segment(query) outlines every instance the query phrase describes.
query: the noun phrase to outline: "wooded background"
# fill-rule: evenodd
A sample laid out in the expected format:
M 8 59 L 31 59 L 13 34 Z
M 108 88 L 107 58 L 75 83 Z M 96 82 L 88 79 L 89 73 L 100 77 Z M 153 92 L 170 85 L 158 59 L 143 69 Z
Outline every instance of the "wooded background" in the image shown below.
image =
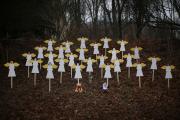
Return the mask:
M 146 37 L 164 37 L 164 32 L 171 33 L 167 36 L 173 35 L 177 38 L 179 36 L 180 24 L 180 0 L 45 0 L 15 0 L 9 1 L 0 2 L 1 6 L 0 33 L 1 37 L 8 37 L 6 36 L 17 37 L 23 34 L 28 33 L 34 34 L 36 36 L 49 36 L 53 35 L 57 36 L 58 40 L 62 40 L 75 38 L 81 36 L 85 36 L 91 39 L 98 39 L 102 37 L 106 36 L 110 37 L 114 39 L 138 39 L 143 36 Z

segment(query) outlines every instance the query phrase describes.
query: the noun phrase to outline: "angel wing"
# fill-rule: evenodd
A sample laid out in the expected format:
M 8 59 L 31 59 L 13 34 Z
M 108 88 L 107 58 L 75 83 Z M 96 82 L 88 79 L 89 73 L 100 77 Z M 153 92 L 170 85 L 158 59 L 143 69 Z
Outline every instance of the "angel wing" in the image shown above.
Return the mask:
M 45 50 L 48 49 L 46 47 L 42 47 L 44 51 Z
M 64 62 L 67 63 L 70 61 L 68 59 L 64 59 Z
M 166 69 L 166 66 L 165 65 L 160 68 L 162 69 Z
M 157 57 L 157 59 L 156 57 L 157 61 L 161 61 L 161 58 Z
M 54 40 L 52 40 L 52 43 L 56 43 L 56 41 Z
M 138 50 L 142 51 L 140 50 L 144 49 L 142 47 L 138 47 Z
M 56 47 L 55 50 L 59 50 L 60 47 Z
M 43 56 L 47 57 L 49 56 L 49 53 L 48 53 Z
M 146 66 L 146 64 L 142 63 L 141 62 L 141 66 L 144 67 Z
M 57 65 L 53 64 L 52 67 L 53 69 L 57 69 Z
M 50 40 L 45 40 L 44 43 L 48 43 L 49 41 Z
M 37 56 L 33 53 L 30 55 L 33 57 Z
M 101 43 L 97 43 L 99 47 L 100 46 L 103 45 Z
M 127 44 L 129 43 L 126 41 L 124 41 L 125 46 Z
M 105 68 L 106 66 L 106 64 L 104 64 L 103 63 L 102 68 Z
M 149 57 L 148 60 L 151 61 L 152 59 L 152 57 Z
M 116 53 L 119 53 L 121 51 L 117 50 L 116 49 Z
M 134 48 L 129 49 L 132 51 L 133 51 L 136 49 Z
M 73 42 L 69 42 L 69 45 L 73 45 L 74 43 Z
M 15 62 L 14 65 L 15 67 L 19 67 L 20 64 Z
M 27 56 L 27 53 L 23 53 L 22 56 L 25 57 Z
M 135 63 L 131 66 L 133 67 L 137 67 L 137 63 Z
M 129 56 L 127 55 L 123 55 L 123 58 L 127 58 Z
M 70 67 L 73 69 L 77 68 L 76 67 L 76 65 L 74 64 Z
M 84 49 L 84 52 L 88 52 L 88 49 Z
M 82 69 L 86 68 L 85 67 L 85 66 L 81 64 L 80 67 Z
M 55 54 L 53 54 L 53 57 L 57 57 L 57 55 Z
M 42 66 L 44 67 L 42 68 L 47 69 L 48 67 L 48 65 L 46 64 Z
M 94 46 L 94 43 L 91 43 L 90 46 Z
M 76 59 L 78 56 L 79 55 L 73 54 L 73 55 Z
M 172 68 L 170 69 L 175 69 L 175 66 L 173 65 L 169 66 Z
M 125 61 L 123 59 L 119 59 L 119 62 L 122 63 Z
M 113 66 L 111 63 L 110 68 L 114 68 L 114 64 Z
M 37 59 L 38 63 L 41 63 L 39 64 L 43 63 L 43 60 L 39 59 L 38 61 Z
M 79 48 L 75 50 L 77 51 L 75 52 L 80 52 L 80 48 Z
M 109 50 L 108 53 L 112 53 L 112 50 Z
M 7 63 L 3 65 L 6 67 L 9 67 L 9 64 L 11 63 Z
M 93 63 L 97 62 L 97 60 L 93 59 L 92 60 Z
M 37 50 L 40 48 L 38 47 L 33 48 L 36 50 Z
M 60 62 L 60 59 L 55 59 L 55 62 Z

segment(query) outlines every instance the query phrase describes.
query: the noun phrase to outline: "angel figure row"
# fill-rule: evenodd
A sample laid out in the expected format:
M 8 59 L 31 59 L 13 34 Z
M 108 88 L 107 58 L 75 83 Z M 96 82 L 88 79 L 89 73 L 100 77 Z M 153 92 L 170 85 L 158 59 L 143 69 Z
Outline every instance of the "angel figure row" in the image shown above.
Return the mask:
M 112 77 L 111 73 L 111 69 L 115 69 L 114 70 L 117 74 L 117 81 L 119 84 L 119 74 L 121 71 L 121 65 L 125 60 L 126 59 L 126 66 L 128 70 L 128 78 L 130 78 L 131 71 L 131 67 L 136 67 L 136 75 L 139 79 L 139 86 L 141 89 L 141 77 L 144 76 L 142 68 L 146 66 L 146 64 L 142 63 L 139 62 L 140 56 L 140 52 L 143 48 L 136 46 L 135 47 L 130 49 L 133 53 L 133 54 L 129 53 L 124 55 L 125 50 L 126 52 L 125 46 L 128 42 L 124 40 L 118 41 L 116 42 L 121 45 L 120 46 L 119 50 L 114 49 L 106 51 L 109 49 L 109 42 L 112 41 L 111 39 L 106 37 L 100 40 L 104 42 L 103 49 L 104 47 L 105 51 L 104 55 L 100 55 L 99 46 L 103 45 L 100 43 L 91 43 L 90 46 L 92 46 L 94 50 L 93 49 L 93 53 L 95 56 L 95 60 L 90 57 L 87 58 L 85 54 L 88 50 L 85 43 L 88 39 L 83 37 L 81 38 L 76 39 L 81 42 L 80 47 L 81 48 L 76 49 L 76 51 L 79 55 L 75 54 L 71 51 L 70 46 L 73 45 L 73 42 L 67 41 L 62 43 L 60 46 L 53 48 L 53 44 L 57 43 L 56 42 L 55 40 L 46 40 L 45 43 L 48 43 L 47 47 L 41 46 L 35 47 L 34 49 L 38 51 L 37 57 L 34 53 L 30 53 L 30 52 L 22 54 L 22 56 L 26 58 L 25 67 L 26 65 L 28 70 L 27 75 L 29 79 L 30 75 L 30 67 L 32 67 L 31 73 L 35 74 L 34 75 L 34 85 L 36 85 L 36 79 L 37 75 L 40 71 L 43 61 L 45 61 L 45 58 L 48 58 L 47 64 L 43 65 L 43 68 L 47 69 L 47 73 L 46 78 L 49 79 L 49 91 L 51 91 L 51 79 L 54 79 L 53 70 L 54 69 L 58 68 L 58 72 L 60 72 L 60 83 L 62 83 L 62 74 L 67 71 L 65 71 L 65 64 L 66 64 L 70 67 L 71 71 L 71 78 L 73 78 L 73 70 L 75 70 L 74 80 L 75 79 L 77 79 L 77 83 L 78 87 L 81 83 L 80 84 L 80 79 L 82 79 L 82 75 L 81 73 L 84 68 L 86 68 L 86 73 L 87 71 L 90 75 L 93 71 L 93 63 L 99 63 L 98 67 L 101 71 L 101 78 L 102 78 L 106 79 L 106 83 L 103 83 L 103 88 L 107 90 L 109 83 L 109 79 L 113 78 Z M 157 71 L 157 62 L 161 60 L 159 57 L 149 57 L 148 60 L 152 62 L 151 63 L 150 69 L 152 70 L 152 81 L 154 81 L 154 73 L 156 69 Z M 10 78 L 16 77 L 15 72 L 15 67 L 19 66 L 19 64 L 11 61 L 10 63 L 6 63 L 5 66 L 9 68 L 9 72 L 8 77 L 12 77 Z M 166 71 L 165 79 L 168 79 L 168 89 L 169 87 L 169 80 L 172 79 L 172 75 L 171 70 L 175 68 L 176 67 L 172 65 L 168 65 L 166 66 L 162 66 L 161 68 L 166 70 Z M 109 63 L 108 61 L 107 52 L 112 55 L 111 56 Z M 54 53 L 54 49 L 60 53 L 58 55 Z M 118 55 L 121 51 L 121 59 L 118 58 L 117 53 Z M 59 66 L 55 65 L 55 62 L 59 62 Z M 46 49 L 48 53 L 43 53 Z M 137 62 L 133 63 L 133 58 Z M 80 61 L 80 63 L 76 63 L 76 61 Z M 13 70 L 13 75 L 12 73 Z

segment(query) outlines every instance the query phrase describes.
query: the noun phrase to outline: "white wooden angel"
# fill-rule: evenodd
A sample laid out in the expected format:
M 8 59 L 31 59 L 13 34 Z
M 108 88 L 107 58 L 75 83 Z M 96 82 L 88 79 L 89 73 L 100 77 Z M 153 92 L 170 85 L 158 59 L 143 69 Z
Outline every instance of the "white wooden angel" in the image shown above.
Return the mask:
M 64 59 L 64 50 L 66 50 L 66 48 L 61 45 L 60 46 L 55 48 L 55 50 L 58 50 L 59 51 L 58 58 L 60 59 Z
M 53 44 L 57 42 L 54 40 L 50 40 L 52 39 L 48 40 L 43 41 L 48 44 L 47 52 L 48 51 L 53 51 Z
M 23 57 L 26 57 L 26 62 L 25 66 L 29 67 L 28 68 L 28 79 L 30 75 L 29 70 L 31 65 L 32 67 L 32 58 L 36 56 L 34 53 L 31 53 L 30 52 L 22 54 Z
M 68 60 L 67 59 L 59 58 L 61 59 L 57 59 L 54 61 L 59 62 L 58 72 L 60 72 L 60 84 L 62 84 L 62 75 L 64 71 L 65 73 L 65 63 L 68 63 Z
M 137 63 L 140 58 L 139 50 L 140 51 L 143 49 L 140 47 L 135 46 L 137 47 L 129 49 L 132 51 L 134 51 L 134 59 L 136 59 Z
M 71 53 L 71 49 L 70 46 L 73 45 L 73 42 L 65 41 L 67 42 L 63 42 L 62 45 L 65 45 L 65 53 Z
M 83 62 L 86 62 L 87 63 L 86 72 L 90 73 L 89 74 L 90 76 L 93 71 L 93 63 L 97 62 L 96 61 L 95 59 L 91 59 L 91 57 L 90 57 Z M 91 82 L 90 80 L 89 82 Z
M 33 66 L 32 64 L 32 69 L 31 73 L 35 74 L 34 75 L 34 86 L 36 86 L 36 81 L 37 75 L 39 72 L 39 68 L 38 67 L 39 63 L 40 63 L 44 62 L 40 59 L 38 60 L 35 58 L 32 62 Z
M 124 40 L 120 40 L 122 41 L 117 41 L 118 44 L 120 44 L 120 50 L 122 54 L 122 60 L 123 58 L 123 53 L 124 53 L 126 49 L 125 50 L 125 45 L 129 43 L 128 42 Z
M 96 59 L 97 59 L 97 55 L 100 53 L 99 50 L 99 46 L 101 46 L 101 44 L 99 43 L 91 43 L 90 46 L 92 46 L 94 49 L 93 54 L 96 55 Z
M 131 74 L 130 68 L 131 68 L 133 64 L 132 63 L 132 58 L 134 58 L 134 55 L 131 55 L 129 52 L 128 54 L 123 56 L 125 59 L 126 57 L 126 66 L 128 69 L 128 78 L 130 78 Z
M 107 53 L 108 52 L 106 52 L 109 47 L 109 42 L 112 41 L 110 38 L 104 37 L 106 38 L 103 38 L 100 40 L 104 42 L 103 47 L 105 50 L 105 57 Z
M 51 79 L 54 79 L 53 69 L 56 69 L 58 67 L 56 65 L 51 63 L 52 62 L 48 62 L 48 64 L 44 65 L 43 68 L 47 69 L 47 72 L 46 79 L 49 79 L 49 93 L 51 90 Z
M 54 64 L 54 58 L 58 56 L 57 55 L 51 52 L 51 51 L 43 56 L 48 57 L 48 63 L 51 62 L 49 63 Z
M 85 52 L 89 51 L 87 50 L 89 49 L 83 48 L 78 49 L 80 48 L 76 49 L 77 52 L 79 52 L 79 59 L 81 62 L 81 64 L 83 60 L 84 62 L 85 58 Z
M 152 81 L 154 81 L 154 73 L 156 69 L 157 71 L 157 62 L 161 60 L 159 57 L 154 57 L 156 56 L 152 57 L 149 57 L 148 60 L 151 61 L 151 65 L 150 69 L 152 70 Z
M 106 66 L 104 63 L 103 67 L 105 68 L 105 72 L 104 77 L 107 81 L 106 82 L 108 87 L 109 83 L 109 79 L 112 78 L 111 71 L 112 67 L 113 68 L 115 67 L 111 64 L 112 65 L 107 64 Z
M 44 56 L 43 51 L 47 49 L 47 48 L 40 45 L 40 46 L 33 48 L 38 51 L 38 53 L 37 58 L 41 60 L 42 58 L 43 60 Z M 41 68 L 41 62 L 40 64 L 40 70 Z
M 117 59 L 117 53 L 121 52 L 120 51 L 115 49 L 116 48 L 112 48 L 114 49 L 107 51 L 112 54 L 111 61 L 111 62 Z
M 80 81 L 78 80 L 82 79 L 82 76 L 81 72 L 83 68 L 84 70 L 85 66 L 81 64 L 80 66 L 78 62 L 76 66 L 75 64 L 71 67 L 75 69 L 75 74 L 74 79 L 77 79 L 79 85 L 80 83 Z
M 11 88 L 13 88 L 13 78 L 16 77 L 15 68 L 19 66 L 20 65 L 16 62 L 11 61 L 8 63 L 4 64 L 4 66 L 9 68 L 8 77 L 12 78 L 11 79 Z
M 117 81 L 119 85 L 119 72 L 121 72 L 121 68 L 120 64 L 124 62 L 124 60 L 122 59 L 118 59 L 111 62 L 114 63 L 114 72 L 115 72 L 117 76 Z
M 77 39 L 77 40 L 81 42 L 80 47 L 81 48 L 83 49 L 86 48 L 86 44 L 85 44 L 87 40 L 88 42 L 88 38 L 82 37 Z
M 141 84 L 141 77 L 145 76 L 144 75 L 142 69 L 142 68 L 146 66 L 146 64 L 142 63 L 137 63 L 133 64 L 133 67 L 136 67 L 137 72 L 136 70 L 136 77 L 140 78 L 138 79 L 139 81 L 139 87 L 140 89 L 142 85 Z
M 66 54 L 66 57 L 70 58 L 69 59 L 68 67 L 69 65 L 71 69 L 71 79 L 72 77 L 72 73 L 73 75 L 72 70 L 72 66 L 75 64 L 74 59 L 78 57 L 76 54 L 70 53 L 71 54 Z
M 101 78 L 103 78 L 103 66 L 105 63 L 104 62 L 107 58 L 108 60 L 108 57 L 103 55 L 99 55 L 101 56 L 97 56 L 97 60 L 98 58 L 100 62 L 99 63 L 99 67 L 101 70 Z
M 166 79 L 168 80 L 168 88 L 170 88 L 170 79 L 174 78 L 172 76 L 172 72 L 171 71 L 176 68 L 175 67 L 174 65 L 166 65 L 168 66 L 165 65 L 160 68 L 164 69 L 166 71 L 165 78 Z

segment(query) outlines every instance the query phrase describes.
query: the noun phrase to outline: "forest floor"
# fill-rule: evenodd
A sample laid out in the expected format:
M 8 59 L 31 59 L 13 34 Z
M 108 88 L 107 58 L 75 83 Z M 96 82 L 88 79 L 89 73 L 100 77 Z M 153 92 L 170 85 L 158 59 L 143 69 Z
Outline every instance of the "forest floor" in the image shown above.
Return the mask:
M 138 80 L 135 76 L 136 70 L 135 68 L 131 70 L 131 79 L 127 79 L 127 70 L 125 67 L 125 63 L 121 65 L 122 71 L 120 74 L 120 83 L 118 86 L 115 74 L 112 71 L 113 78 L 109 80 L 110 87 L 107 93 L 103 93 L 101 90 L 101 86 L 106 80 L 100 78 L 100 71 L 95 63 L 92 83 L 90 84 L 88 80 L 90 78 L 84 69 L 83 73 L 83 79 L 79 81 L 83 84 L 83 93 L 74 93 L 75 86 L 77 81 L 70 78 L 70 69 L 66 65 L 66 71 L 63 75 L 63 83 L 59 85 L 59 74 L 56 69 L 54 72 L 55 78 L 52 82 L 52 91 L 48 93 L 48 81 L 45 77 L 47 71 L 43 68 L 37 76 L 37 86 L 34 88 L 33 81 L 33 75 L 31 74 L 29 80 L 27 77 L 27 69 L 24 65 L 26 60 L 21 55 L 21 54 L 29 51 L 37 53 L 33 48 L 41 44 L 45 44 L 41 41 L 27 41 L 14 42 L 12 46 L 9 49 L 9 59 L 14 60 L 21 64 L 16 70 L 17 77 L 14 80 L 14 88 L 10 89 L 10 78 L 7 77 L 8 69 L 0 65 L 0 120 L 89 120 L 108 120 L 106 119 L 113 120 L 180 120 L 180 61 L 180 50 L 178 41 L 173 42 L 173 49 L 172 56 L 167 59 L 167 44 L 166 42 L 142 40 L 140 46 L 144 48 L 141 54 L 141 61 L 148 65 L 144 68 L 144 76 L 142 79 L 142 88 L 138 88 Z M 176 67 L 176 69 L 172 71 L 174 77 L 170 82 L 170 89 L 167 88 L 167 80 L 164 79 L 165 71 L 160 69 L 161 65 L 168 64 L 168 62 L 173 63 Z M 160 56 L 163 60 L 158 63 L 159 68 L 155 74 L 155 79 L 152 83 L 151 77 L 152 73 L 150 69 L 150 63 L 146 58 L 153 55 Z M 115 48 L 119 49 L 119 47 L 114 41 L 110 43 L 111 48 L 115 47 Z M 126 48 L 128 50 L 136 45 L 130 42 Z M 78 41 L 72 46 L 72 50 L 75 50 L 79 45 Z M 88 48 L 91 49 L 89 55 L 92 55 L 92 47 L 87 44 Z M 55 46 L 60 45 L 57 42 Z M 104 53 L 102 50 L 101 48 L 101 52 Z

